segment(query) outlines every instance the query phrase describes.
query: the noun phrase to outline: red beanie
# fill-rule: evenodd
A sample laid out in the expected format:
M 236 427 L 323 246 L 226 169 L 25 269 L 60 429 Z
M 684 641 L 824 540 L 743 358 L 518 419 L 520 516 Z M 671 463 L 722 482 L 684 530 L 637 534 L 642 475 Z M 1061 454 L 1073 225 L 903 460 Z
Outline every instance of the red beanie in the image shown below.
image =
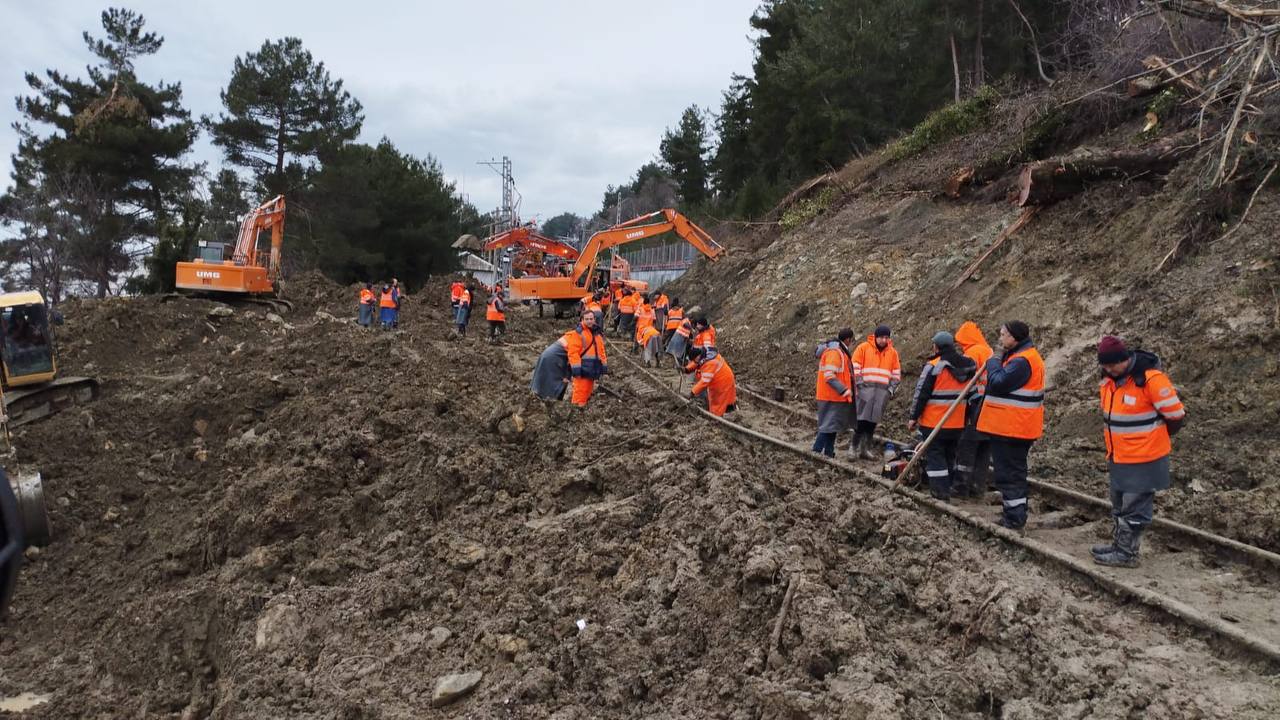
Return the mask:
M 1103 336 L 1098 344 L 1098 358 L 1099 364 L 1111 364 L 1121 362 L 1128 359 L 1129 352 L 1123 340 L 1117 336 L 1109 335 Z

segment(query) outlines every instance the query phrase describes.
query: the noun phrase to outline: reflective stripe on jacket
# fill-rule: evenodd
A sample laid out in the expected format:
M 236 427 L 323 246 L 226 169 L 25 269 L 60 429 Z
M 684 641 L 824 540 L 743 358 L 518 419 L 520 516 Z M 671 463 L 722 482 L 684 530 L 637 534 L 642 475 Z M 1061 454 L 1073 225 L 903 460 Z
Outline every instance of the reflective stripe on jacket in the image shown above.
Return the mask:
M 874 334 L 858 346 L 852 355 L 853 369 L 853 383 L 858 384 L 866 383 L 876 385 L 897 386 L 901 381 L 901 367 L 898 353 L 890 340 L 882 351 L 876 346 Z
M 665 326 L 665 330 L 670 331 L 676 330 L 680 325 L 684 317 L 684 312 L 682 308 L 673 308 L 669 310 Z
M 924 408 L 918 420 L 920 427 L 935 428 L 941 424 L 944 429 L 963 429 L 965 424 L 965 415 L 963 406 L 954 411 L 943 424 L 942 419 L 951 405 L 959 396 L 967 382 L 960 382 L 953 374 L 951 365 L 940 358 L 935 358 L 927 364 L 932 368 L 934 380 L 931 392 L 924 402 Z M 966 376 L 972 378 L 972 372 L 966 372 Z
M 505 322 L 505 305 L 500 296 L 495 295 L 489 298 L 486 314 L 486 320 L 497 322 Z
M 1100 382 L 1100 397 L 1104 423 L 1104 436 L 1108 458 L 1115 463 L 1126 464 L 1148 463 L 1167 456 L 1171 451 L 1170 435 L 1165 421 L 1181 421 L 1186 415 L 1185 408 L 1167 375 L 1158 369 L 1145 369 L 1141 383 L 1132 376 L 1125 376 L 1118 386 L 1115 379 L 1108 377 Z
M 1045 372 L 1043 360 L 1037 350 L 1028 343 L 1021 349 L 1007 355 L 1000 363 L 1003 368 L 1020 358 L 1030 367 L 1030 377 L 1021 387 L 1009 390 L 997 390 L 989 383 L 977 426 L 977 431 L 1000 437 L 1027 440 L 1037 440 L 1043 435 Z
M 562 336 L 558 342 L 566 349 L 571 372 L 574 377 L 597 379 L 605 373 L 607 362 L 603 337 L 580 325 Z
M 847 350 L 837 340 L 827 344 L 821 352 L 818 368 L 815 396 L 818 401 L 853 403 L 852 393 L 846 398 L 846 392 L 852 391 L 851 364 Z
M 395 308 L 396 304 L 394 296 L 391 290 L 386 290 L 381 293 L 379 305 L 382 308 Z

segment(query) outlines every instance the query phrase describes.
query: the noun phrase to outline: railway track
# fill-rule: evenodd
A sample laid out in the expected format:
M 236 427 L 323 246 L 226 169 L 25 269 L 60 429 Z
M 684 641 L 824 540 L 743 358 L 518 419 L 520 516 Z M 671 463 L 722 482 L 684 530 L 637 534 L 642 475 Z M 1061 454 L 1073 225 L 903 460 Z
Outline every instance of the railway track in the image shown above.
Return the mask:
M 863 483 L 905 496 L 927 510 L 953 518 L 971 528 L 1022 549 L 1041 562 L 1062 568 L 1121 598 L 1137 602 L 1273 664 L 1280 664 L 1280 580 L 1280 555 L 1180 523 L 1159 519 L 1148 535 L 1141 568 L 1117 569 L 1094 565 L 1087 548 L 1109 535 L 1109 502 L 1039 480 L 1032 485 L 1042 493 L 1038 509 L 1022 533 L 995 525 L 999 508 L 986 499 L 946 503 L 879 476 L 879 464 L 830 459 L 810 451 L 814 420 L 797 410 L 740 387 L 740 404 L 733 421 L 699 410 L 700 415 L 726 430 L 753 441 L 791 452 L 806 461 L 835 468 Z M 610 357 L 623 359 L 639 383 L 626 383 L 637 398 L 648 399 L 661 391 L 688 401 L 677 388 L 674 376 L 660 377 L 620 351 Z M 638 390 L 645 385 L 654 388 L 654 392 Z

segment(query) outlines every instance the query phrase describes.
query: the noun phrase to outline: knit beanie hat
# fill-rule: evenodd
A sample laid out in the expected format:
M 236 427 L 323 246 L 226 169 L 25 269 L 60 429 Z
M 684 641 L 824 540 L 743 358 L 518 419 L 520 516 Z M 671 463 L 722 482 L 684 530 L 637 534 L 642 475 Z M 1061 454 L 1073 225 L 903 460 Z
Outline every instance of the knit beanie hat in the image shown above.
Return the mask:
M 950 332 L 944 331 L 940 331 L 933 336 L 932 341 L 934 345 L 941 349 L 954 346 L 955 342 L 954 336 Z
M 1111 335 L 1105 335 L 1101 339 L 1098 345 L 1098 362 L 1103 365 L 1118 363 L 1127 360 L 1129 356 L 1129 352 L 1124 342 L 1121 338 Z
M 1030 330 L 1028 325 L 1024 322 L 1015 320 L 1004 323 L 1004 327 L 1008 332 L 1016 341 L 1021 342 L 1027 340 L 1030 336 Z
M 877 326 L 874 332 L 874 337 L 891 337 L 891 331 L 889 326 L 882 324 Z

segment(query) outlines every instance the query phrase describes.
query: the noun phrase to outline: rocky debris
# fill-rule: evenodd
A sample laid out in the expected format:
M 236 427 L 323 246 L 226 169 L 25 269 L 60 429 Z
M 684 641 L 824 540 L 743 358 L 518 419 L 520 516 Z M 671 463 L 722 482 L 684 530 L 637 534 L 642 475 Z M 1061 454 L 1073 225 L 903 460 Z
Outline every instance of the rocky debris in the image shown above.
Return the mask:
M 209 310 L 207 313 L 208 318 L 215 320 L 229 318 L 235 315 L 235 311 L 230 307 L 223 305 L 217 305 Z
M 288 604 L 280 604 L 269 607 L 259 618 L 254 638 L 255 647 L 260 650 L 270 651 L 293 645 L 302 639 L 303 632 L 301 616 L 297 608 Z
M 437 679 L 432 695 L 431 703 L 432 707 L 443 707 L 459 700 L 474 691 L 483 677 L 483 671 L 473 671 L 460 674 L 451 674 Z
M 435 626 L 429 631 L 430 637 L 427 644 L 431 649 L 438 649 L 444 646 L 452 636 L 452 632 L 446 628 L 441 626 Z

